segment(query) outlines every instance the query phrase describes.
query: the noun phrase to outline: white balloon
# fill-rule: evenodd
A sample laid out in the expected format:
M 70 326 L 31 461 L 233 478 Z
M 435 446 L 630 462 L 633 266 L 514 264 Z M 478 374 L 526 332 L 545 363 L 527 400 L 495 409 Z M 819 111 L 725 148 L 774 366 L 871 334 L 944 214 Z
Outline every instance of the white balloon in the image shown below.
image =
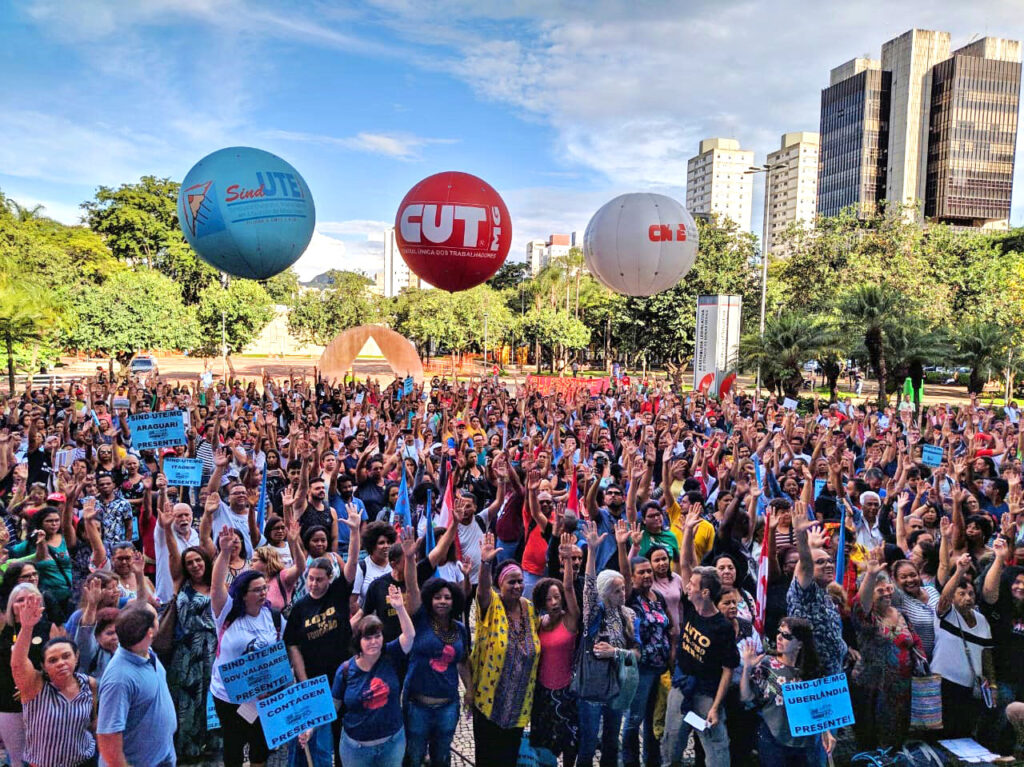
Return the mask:
M 645 193 L 631 193 L 614 198 L 599 209 L 588 223 L 584 239 L 584 254 L 587 267 L 600 282 L 618 293 L 637 296 L 650 296 L 673 287 L 692 267 L 698 252 L 698 231 L 693 218 L 682 204 L 664 195 Z

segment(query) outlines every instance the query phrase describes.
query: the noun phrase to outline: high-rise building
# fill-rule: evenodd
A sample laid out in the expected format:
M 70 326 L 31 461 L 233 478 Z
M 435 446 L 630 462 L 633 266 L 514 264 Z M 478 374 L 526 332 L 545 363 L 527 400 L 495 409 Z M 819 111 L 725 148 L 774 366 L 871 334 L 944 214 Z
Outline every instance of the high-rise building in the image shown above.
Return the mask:
M 394 227 L 386 227 L 384 235 L 384 266 L 379 286 L 381 294 L 388 298 L 396 296 L 405 288 L 427 288 L 432 287 L 410 270 L 401 254 L 397 244 Z
M 959 226 L 1006 229 L 1009 224 L 1021 78 L 1021 44 L 1015 41 L 984 38 L 954 52 L 950 58 L 933 67 L 924 215 L 927 219 Z
M 753 177 L 746 172 L 754 162 L 754 151 L 741 149 L 738 140 L 723 138 L 710 138 L 700 142 L 698 155 L 688 159 L 687 172 L 686 207 L 692 215 L 706 218 L 715 213 L 724 219 L 729 219 L 736 223 L 742 231 L 749 231 L 751 223 Z
M 889 135 L 886 172 L 886 200 L 891 203 L 915 204 L 924 199 L 931 89 L 932 67 L 950 57 L 950 34 L 946 32 L 913 29 L 882 45 L 881 70 L 891 72 Z
M 547 241 L 540 239 L 530 240 L 526 246 L 526 259 L 531 269 L 531 276 L 535 276 L 555 258 L 562 258 L 568 255 L 571 248 L 576 246 L 572 243 L 575 233 L 571 236 L 566 234 L 551 234 Z
M 812 132 L 790 132 L 782 136 L 780 149 L 767 155 L 767 164 L 772 168 L 770 175 L 766 173 L 766 233 L 765 252 L 779 252 L 776 245 L 779 237 L 792 222 L 800 222 L 812 225 L 816 214 L 819 149 L 819 134 Z
M 821 92 L 821 107 L 817 211 L 820 216 L 835 216 L 850 205 L 856 205 L 860 216 L 870 215 L 876 210 L 877 202 L 885 198 L 890 84 L 890 73 L 882 72 L 879 61 L 858 57 L 832 70 L 830 74 L 830 85 Z
M 947 32 L 913 29 L 882 45 L 881 62 L 858 58 L 833 70 L 829 87 L 822 91 L 818 207 L 820 215 L 834 215 L 849 205 L 856 205 L 861 216 L 874 212 L 878 201 L 913 206 L 907 210 L 928 221 L 971 227 L 1006 228 L 1009 219 L 1021 80 L 1021 44 L 1017 41 L 986 37 L 950 53 L 950 36 Z

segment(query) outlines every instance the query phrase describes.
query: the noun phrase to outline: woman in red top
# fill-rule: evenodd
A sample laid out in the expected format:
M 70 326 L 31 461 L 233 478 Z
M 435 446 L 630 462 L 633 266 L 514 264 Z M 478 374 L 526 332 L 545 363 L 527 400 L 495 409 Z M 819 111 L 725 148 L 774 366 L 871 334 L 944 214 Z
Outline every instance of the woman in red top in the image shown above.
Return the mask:
M 535 584 L 532 597 L 535 608 L 541 616 L 539 634 L 541 649 L 531 717 L 530 742 L 535 749 L 548 751 L 542 763 L 556 763 L 560 755 L 564 766 L 574 765 L 578 747 L 578 713 L 576 697 L 570 690 L 574 667 L 573 658 L 579 627 L 580 613 L 573 586 L 573 569 L 571 560 L 576 541 L 574 534 L 563 533 L 560 540 L 559 557 L 562 563 L 563 580 L 544 578 Z

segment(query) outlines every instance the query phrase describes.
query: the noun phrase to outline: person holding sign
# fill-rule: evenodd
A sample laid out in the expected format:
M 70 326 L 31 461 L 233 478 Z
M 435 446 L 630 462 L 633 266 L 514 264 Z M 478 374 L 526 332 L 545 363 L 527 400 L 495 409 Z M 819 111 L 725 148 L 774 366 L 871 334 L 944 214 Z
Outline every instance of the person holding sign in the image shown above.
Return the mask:
M 781 686 L 786 683 L 814 679 L 820 675 L 821 669 L 814 642 L 814 635 L 811 623 L 806 619 L 790 617 L 781 621 L 777 635 L 776 656 L 770 657 L 760 654 L 753 639 L 744 640 L 741 654 L 742 672 L 740 683 L 740 698 L 748 707 L 756 709 L 760 719 L 757 734 L 757 748 L 759 763 L 764 767 L 809 767 L 818 764 L 818 736 L 792 736 L 788 717 L 781 693 Z M 836 739 L 826 730 L 820 737 L 826 752 L 831 753 Z
M 342 665 L 335 676 L 332 691 L 336 706 L 343 716 L 339 753 L 344 767 L 401 767 L 405 752 L 406 742 L 401 703 L 401 687 L 396 667 L 412 649 L 416 632 L 406 607 L 403 593 L 393 585 L 389 590 L 388 600 L 397 613 L 402 629 L 401 637 L 384 645 L 381 621 L 374 615 L 364 616 L 357 624 L 353 633 L 352 648 L 356 655 Z
M 224 739 L 224 767 L 242 767 L 244 746 L 249 744 L 249 760 L 251 767 L 262 767 L 267 760 L 268 751 L 259 719 L 250 721 L 239 713 L 240 705 L 232 703 L 221 676 L 221 666 L 276 642 L 281 638 L 280 615 L 273 613 L 267 604 L 268 585 L 265 576 L 256 570 L 249 570 L 238 575 L 232 582 L 229 590 L 226 584 L 230 562 L 242 544 L 229 526 L 221 527 L 218 541 L 220 549 L 213 566 L 211 582 L 211 600 L 219 636 L 217 654 L 210 686 Z

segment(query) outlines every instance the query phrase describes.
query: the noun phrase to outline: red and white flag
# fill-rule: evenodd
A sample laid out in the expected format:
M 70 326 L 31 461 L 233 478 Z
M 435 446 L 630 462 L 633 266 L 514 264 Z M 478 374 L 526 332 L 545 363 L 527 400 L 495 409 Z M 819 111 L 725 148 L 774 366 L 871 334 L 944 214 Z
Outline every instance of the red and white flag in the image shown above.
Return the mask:
M 571 469 L 572 473 L 568 497 L 566 506 L 566 510 L 574 513 L 578 518 L 582 518 L 580 514 L 580 507 L 578 495 L 577 468 L 575 464 L 571 462 Z
M 449 468 L 446 487 L 441 506 L 438 523 L 440 527 L 447 528 L 453 519 L 454 513 L 454 472 Z
M 764 535 L 758 562 L 758 568 L 756 586 L 756 595 L 754 609 L 753 624 L 758 633 L 763 637 L 764 633 L 767 595 L 768 569 L 768 561 L 767 556 L 770 527 L 769 523 L 771 511 L 768 511 L 765 517 Z

